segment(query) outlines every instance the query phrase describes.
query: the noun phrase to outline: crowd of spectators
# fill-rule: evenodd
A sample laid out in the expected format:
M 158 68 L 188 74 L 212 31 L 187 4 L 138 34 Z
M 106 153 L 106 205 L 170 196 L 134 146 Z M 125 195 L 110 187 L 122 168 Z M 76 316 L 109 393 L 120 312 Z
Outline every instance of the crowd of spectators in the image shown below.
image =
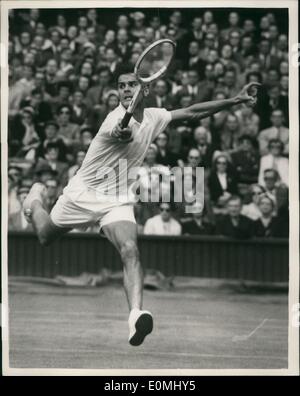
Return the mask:
M 22 214 L 21 205 L 33 182 L 37 180 L 46 184 L 48 195 L 45 205 L 50 212 L 63 188 L 80 167 L 88 147 L 108 113 L 118 106 L 119 101 L 115 78 L 123 64 L 133 65 L 146 46 L 160 38 L 170 38 L 177 43 L 176 57 L 165 76 L 154 83 L 150 95 L 146 100 L 146 107 L 162 107 L 169 110 L 188 106 L 193 103 L 227 98 L 237 94 L 246 82 L 262 82 L 256 107 L 237 106 L 200 121 L 172 122 L 166 131 L 160 134 L 148 151 L 140 178 L 146 189 L 155 175 L 149 169 L 154 166 L 167 173 L 174 166 L 190 166 L 194 171 L 197 166 L 205 167 L 205 209 L 194 204 L 193 215 L 185 213 L 181 204 L 163 202 L 159 204 L 137 202 L 135 209 L 140 233 L 168 235 L 192 234 L 221 235 L 237 238 L 264 237 L 288 237 L 288 166 L 289 162 L 288 71 L 288 36 L 275 15 L 262 10 L 251 19 L 251 10 L 243 19 L 237 11 L 223 12 L 222 20 L 215 21 L 215 11 L 197 9 L 187 22 L 184 10 L 171 10 L 163 19 L 144 10 L 125 12 L 120 11 L 113 24 L 107 24 L 100 9 L 88 9 L 78 12 L 78 17 L 69 22 L 67 10 L 57 10 L 54 23 L 49 24 L 38 9 L 9 11 L 9 82 L 8 137 L 9 159 L 8 179 L 9 183 L 9 228 L 13 230 L 31 230 Z

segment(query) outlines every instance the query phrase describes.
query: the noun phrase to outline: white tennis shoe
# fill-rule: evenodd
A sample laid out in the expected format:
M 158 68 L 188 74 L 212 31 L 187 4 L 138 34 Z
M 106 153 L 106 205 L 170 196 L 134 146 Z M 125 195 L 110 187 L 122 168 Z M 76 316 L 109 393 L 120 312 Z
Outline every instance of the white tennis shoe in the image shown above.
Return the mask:
M 34 183 L 29 192 L 23 203 L 23 212 L 26 219 L 28 223 L 32 223 L 31 215 L 32 217 L 32 210 L 31 206 L 33 201 L 37 200 L 41 202 L 43 205 L 43 200 L 47 192 L 47 190 L 44 184 L 40 183 Z
M 129 343 L 133 346 L 138 346 L 142 344 L 146 336 L 152 332 L 153 326 L 153 319 L 152 315 L 149 311 L 141 310 L 135 308 L 131 310 L 128 321 L 129 327 Z

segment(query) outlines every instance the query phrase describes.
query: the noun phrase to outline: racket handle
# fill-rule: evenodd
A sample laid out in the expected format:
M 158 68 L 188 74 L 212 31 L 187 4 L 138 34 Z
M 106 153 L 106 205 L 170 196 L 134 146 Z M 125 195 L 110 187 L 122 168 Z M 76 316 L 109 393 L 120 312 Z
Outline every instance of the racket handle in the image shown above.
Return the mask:
M 126 112 L 121 122 L 121 125 L 122 129 L 127 127 L 132 116 L 132 113 L 130 113 Z

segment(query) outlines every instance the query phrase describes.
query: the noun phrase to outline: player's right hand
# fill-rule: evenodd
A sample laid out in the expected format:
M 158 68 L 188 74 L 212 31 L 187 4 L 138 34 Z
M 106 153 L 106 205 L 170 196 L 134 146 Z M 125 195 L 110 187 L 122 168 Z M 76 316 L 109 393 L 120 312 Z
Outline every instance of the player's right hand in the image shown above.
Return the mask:
M 258 88 L 262 86 L 261 85 L 260 83 L 252 82 L 243 87 L 243 88 L 237 96 L 241 102 L 242 103 L 244 103 L 250 106 L 254 106 L 255 105 L 257 100 L 257 96 Z
M 112 136 L 125 143 L 129 142 L 133 140 L 132 136 L 132 132 L 131 128 L 128 127 L 124 128 L 123 129 L 121 125 L 122 119 L 119 119 L 117 124 L 113 129 L 111 135 Z

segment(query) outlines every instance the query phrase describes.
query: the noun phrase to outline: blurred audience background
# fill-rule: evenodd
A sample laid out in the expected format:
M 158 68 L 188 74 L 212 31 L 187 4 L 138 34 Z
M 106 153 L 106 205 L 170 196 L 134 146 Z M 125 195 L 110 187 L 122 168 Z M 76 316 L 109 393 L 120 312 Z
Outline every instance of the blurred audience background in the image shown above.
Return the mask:
M 123 64 L 134 65 L 139 55 L 150 43 L 160 38 L 170 38 L 177 43 L 176 57 L 165 76 L 153 84 L 151 94 L 146 101 L 146 107 L 161 107 L 170 110 L 205 101 L 223 99 L 237 94 L 244 84 L 252 81 L 261 82 L 257 105 L 253 108 L 241 106 L 220 112 L 209 118 L 198 121 L 171 122 L 166 132 L 161 133 L 150 148 L 139 176 L 143 192 L 154 186 L 160 194 L 168 188 L 171 203 L 136 202 L 135 210 L 140 233 L 162 235 L 219 235 L 236 238 L 269 237 L 288 237 L 288 217 L 289 111 L 288 97 L 289 84 L 288 41 L 288 15 L 281 10 L 247 9 L 226 10 L 188 9 L 155 9 L 131 10 L 127 9 L 27 10 L 18 9 L 9 12 L 9 101 L 8 134 L 9 162 L 8 166 L 9 230 L 31 230 L 22 213 L 21 206 L 32 184 L 38 180 L 46 185 L 48 193 L 46 205 L 49 213 L 68 181 L 80 168 L 89 145 L 108 113 L 117 107 L 119 103 L 115 77 Z M 186 213 L 183 203 L 174 202 L 174 181 L 170 175 L 170 168 L 189 166 L 192 170 L 190 174 L 194 190 L 196 186 L 195 170 L 197 166 L 205 167 L 205 207 L 192 203 L 193 213 Z M 170 184 L 166 183 L 164 177 L 170 177 Z

